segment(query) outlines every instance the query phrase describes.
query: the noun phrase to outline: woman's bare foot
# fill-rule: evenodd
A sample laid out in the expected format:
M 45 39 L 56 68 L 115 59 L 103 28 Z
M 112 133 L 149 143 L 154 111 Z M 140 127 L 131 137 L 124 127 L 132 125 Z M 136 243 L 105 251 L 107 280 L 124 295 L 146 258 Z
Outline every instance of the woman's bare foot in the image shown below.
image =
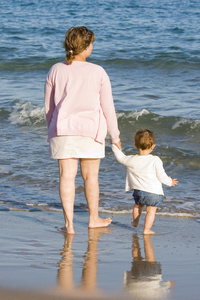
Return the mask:
M 58 230 L 60 231 L 67 234 L 73 234 L 74 236 L 75 232 L 73 228 L 69 228 L 63 227 Z
M 93 228 L 106 227 L 110 225 L 112 221 L 112 219 L 110 218 L 103 219 L 99 217 L 98 218 L 98 219 L 93 221 L 89 221 L 88 228 Z
M 151 230 L 146 229 L 146 230 L 143 231 L 143 234 L 155 234 L 155 232 Z

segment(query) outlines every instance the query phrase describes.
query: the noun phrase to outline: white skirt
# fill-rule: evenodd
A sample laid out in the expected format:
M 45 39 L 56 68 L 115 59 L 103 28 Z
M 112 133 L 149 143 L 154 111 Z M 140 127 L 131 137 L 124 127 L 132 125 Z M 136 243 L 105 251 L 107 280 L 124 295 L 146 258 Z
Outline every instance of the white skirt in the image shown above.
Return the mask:
M 103 144 L 97 142 L 93 139 L 88 137 L 78 136 L 60 136 L 50 139 L 49 143 L 50 157 L 54 159 L 80 158 L 101 158 L 105 157 L 105 143 Z

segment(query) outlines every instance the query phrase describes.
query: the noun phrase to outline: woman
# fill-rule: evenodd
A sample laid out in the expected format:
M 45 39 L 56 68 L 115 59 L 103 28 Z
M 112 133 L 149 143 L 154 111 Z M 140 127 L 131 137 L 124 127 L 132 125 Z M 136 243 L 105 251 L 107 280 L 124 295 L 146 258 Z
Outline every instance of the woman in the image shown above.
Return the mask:
M 46 79 L 45 90 L 45 109 L 48 128 L 48 138 L 50 146 L 50 157 L 58 160 L 60 175 L 60 186 L 59 188 L 65 221 L 65 225 L 64 230 L 70 234 L 74 234 L 73 221 L 75 190 L 75 179 L 78 167 L 78 158 L 80 162 L 81 173 L 84 181 L 84 188 L 89 210 L 89 228 L 104 227 L 108 226 L 111 222 L 111 218 L 103 219 L 98 216 L 99 191 L 98 176 L 100 161 L 105 155 L 105 139 L 107 132 L 111 135 L 112 142 L 121 148 L 118 126 L 112 95 L 110 81 L 104 69 L 99 66 L 86 61 L 92 52 L 95 36 L 93 32 L 85 27 L 75 27 L 68 30 L 65 37 L 64 47 L 66 51 L 66 62 L 58 63 L 51 67 Z

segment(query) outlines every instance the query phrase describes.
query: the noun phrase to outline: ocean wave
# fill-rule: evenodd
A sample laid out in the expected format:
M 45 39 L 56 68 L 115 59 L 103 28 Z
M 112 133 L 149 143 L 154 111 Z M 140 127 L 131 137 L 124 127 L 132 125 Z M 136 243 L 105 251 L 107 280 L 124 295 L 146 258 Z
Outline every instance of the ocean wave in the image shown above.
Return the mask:
M 132 130 L 132 128 L 149 128 L 153 131 L 157 132 L 161 130 L 165 133 L 168 129 L 175 134 L 182 134 L 187 135 L 191 133 L 196 136 L 197 140 L 200 140 L 200 120 L 196 119 L 192 119 L 179 117 L 175 116 L 162 116 L 158 114 L 153 113 L 145 109 L 138 111 L 133 110 L 129 111 L 124 111 L 120 110 L 116 111 L 120 129 L 121 134 L 130 133 Z M 0 108 L 0 121 L 8 120 L 11 124 L 15 125 L 28 126 L 45 126 L 46 124 L 45 112 L 44 107 L 39 106 L 30 102 L 16 100 L 9 109 Z
M 117 117 L 120 118 L 128 119 L 131 118 L 138 120 L 141 116 L 150 114 L 150 112 L 148 110 L 144 109 L 142 109 L 142 110 L 138 112 L 139 111 L 130 111 L 126 112 L 122 111 L 117 111 Z
M 119 125 L 121 132 L 130 131 L 131 128 L 148 128 L 153 131 L 158 132 L 162 131 L 164 134 L 168 131 L 173 132 L 173 134 L 182 134 L 187 135 L 191 133 L 194 135 L 194 133 L 199 141 L 200 137 L 200 120 L 196 119 L 192 119 L 175 116 L 162 116 L 158 114 L 153 113 L 145 109 L 140 110 L 142 111 L 117 111 L 117 114 Z
M 64 56 L 66 55 L 63 55 L 63 57 L 56 58 L 52 58 L 40 57 L 36 56 L 12 59 L 7 60 L 1 59 L 0 60 L 0 70 L 3 71 L 13 72 L 14 71 L 21 72 L 25 71 L 46 70 L 50 68 L 53 65 L 59 62 L 64 60 Z
M 2 194 L 0 201 L 0 211 L 12 210 L 13 211 L 31 211 L 29 212 L 39 211 L 62 212 L 62 206 L 61 201 L 57 199 L 57 194 L 55 199 L 46 195 L 42 199 L 37 197 L 31 197 L 30 194 L 34 194 L 33 189 L 31 190 L 33 191 L 28 193 L 28 199 L 26 193 L 24 197 L 17 197 L 17 200 L 13 199 L 5 199 Z M 163 206 L 159 207 L 156 214 L 163 217 L 172 217 L 189 218 L 193 218 L 200 219 L 200 206 L 198 198 L 181 198 L 179 195 L 178 198 L 169 197 L 165 198 Z M 125 214 L 132 214 L 132 200 L 130 203 L 130 199 L 120 199 L 115 197 L 115 201 L 109 200 L 110 195 L 109 194 L 105 200 L 100 199 L 99 213 L 114 215 Z M 74 208 L 75 212 L 88 212 L 88 207 L 86 202 L 82 202 L 82 196 L 79 197 L 77 192 L 76 204 L 75 202 Z M 23 181 L 23 185 L 24 183 L 27 187 L 27 183 Z M 141 213 L 146 214 L 145 210 Z M 32 184 L 30 188 L 33 188 Z M 80 189 L 83 190 L 83 188 Z
M 196 130 L 194 129 L 199 129 L 200 127 L 200 120 L 195 120 L 180 118 L 177 122 L 176 121 L 172 127 L 173 130 L 176 130 L 178 128 L 186 128 L 186 130 L 188 126 L 191 129 Z
M 200 68 L 200 59 L 196 57 L 196 58 L 184 56 L 182 57 L 169 56 L 167 53 L 160 56 L 159 55 L 154 57 L 145 58 L 143 57 L 146 57 L 146 53 L 141 54 L 138 58 L 137 56 L 134 57 L 134 53 L 132 53 L 131 57 L 135 58 L 118 58 L 118 57 L 110 59 L 103 60 L 99 60 L 98 59 L 97 64 L 109 66 L 114 66 L 120 68 L 139 68 L 141 67 L 150 69 L 175 70 L 186 69 L 184 68 L 191 69 L 196 69 L 196 70 Z
M 31 203 L 14 205 L 11 202 L 10 205 L 6 205 L 5 202 L 2 206 L 2 201 L 0 201 L 0 211 L 16 211 L 37 212 L 39 211 L 44 212 L 56 212 L 63 213 L 62 207 L 54 207 L 53 205 L 43 204 L 31 204 Z M 198 223 L 200 219 L 200 214 L 193 212 L 186 212 L 182 211 L 180 212 L 157 212 L 156 215 L 159 216 L 163 217 L 182 218 L 192 218 L 197 219 Z M 99 212 L 100 214 L 119 215 L 131 215 L 132 213 L 132 209 L 124 210 L 104 209 L 106 208 L 99 207 Z M 76 206 L 74 209 L 75 212 L 87 212 L 88 214 L 88 209 L 84 207 L 80 206 Z M 145 210 L 143 213 L 142 211 L 142 215 L 146 214 Z
M 183 218 L 194 218 L 196 219 L 200 217 L 199 214 L 198 214 L 194 212 L 187 212 L 181 211 L 183 212 L 157 212 L 156 215 L 158 216 L 169 217 L 178 218 L 176 217 Z M 116 215 L 123 214 L 121 215 L 128 214 L 132 214 L 132 209 L 126 210 L 115 210 L 109 209 L 99 208 L 99 212 L 102 213 L 114 215 Z M 146 214 L 146 212 L 142 212 L 142 214 Z
M 186 56 L 182 55 L 182 56 L 169 55 L 167 52 L 162 54 L 154 55 L 147 56 L 146 52 L 139 54 L 139 56 L 133 53 L 123 53 L 124 58 L 120 58 L 118 53 L 112 54 L 112 58 L 98 59 L 94 56 L 88 59 L 88 61 L 96 64 L 109 67 L 110 66 L 117 68 L 127 68 L 125 69 L 139 68 L 143 67 L 144 68 L 168 70 L 191 69 L 196 69 L 196 70 L 200 68 L 200 57 Z M 45 56 L 34 56 L 34 55 L 26 57 L 18 58 L 6 59 L 0 58 L 0 71 L 16 71 L 20 72 L 37 70 L 35 71 L 45 70 L 49 69 L 52 65 L 65 60 L 65 52 L 62 53 L 58 56 L 50 58 Z
M 16 101 L 12 110 L 12 111 L 9 116 L 8 119 L 11 123 L 12 124 L 16 125 L 16 124 L 20 125 L 24 125 L 28 126 L 33 125 L 33 126 L 38 125 L 44 125 L 45 123 L 45 112 L 44 107 L 40 107 L 29 102 Z

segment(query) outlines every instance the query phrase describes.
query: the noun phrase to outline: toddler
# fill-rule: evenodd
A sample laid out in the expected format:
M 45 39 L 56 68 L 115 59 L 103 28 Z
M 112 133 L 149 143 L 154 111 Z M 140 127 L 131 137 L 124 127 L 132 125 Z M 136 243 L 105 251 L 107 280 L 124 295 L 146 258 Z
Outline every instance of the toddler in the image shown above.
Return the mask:
M 150 155 L 155 146 L 155 137 L 153 133 L 147 129 L 137 131 L 135 138 L 135 146 L 139 151 L 139 155 L 131 155 L 127 156 L 114 144 L 112 144 L 112 149 L 118 162 L 122 163 L 127 167 L 126 186 L 125 191 L 134 190 L 133 195 L 135 202 L 133 210 L 133 219 L 132 226 L 137 227 L 138 225 L 143 206 L 146 205 L 146 215 L 144 227 L 143 234 L 155 234 L 151 229 L 155 218 L 157 207 L 161 205 L 163 201 L 163 192 L 162 183 L 169 186 L 174 186 L 178 184 L 177 179 L 172 179 L 168 177 L 164 170 L 162 161 L 158 156 Z

